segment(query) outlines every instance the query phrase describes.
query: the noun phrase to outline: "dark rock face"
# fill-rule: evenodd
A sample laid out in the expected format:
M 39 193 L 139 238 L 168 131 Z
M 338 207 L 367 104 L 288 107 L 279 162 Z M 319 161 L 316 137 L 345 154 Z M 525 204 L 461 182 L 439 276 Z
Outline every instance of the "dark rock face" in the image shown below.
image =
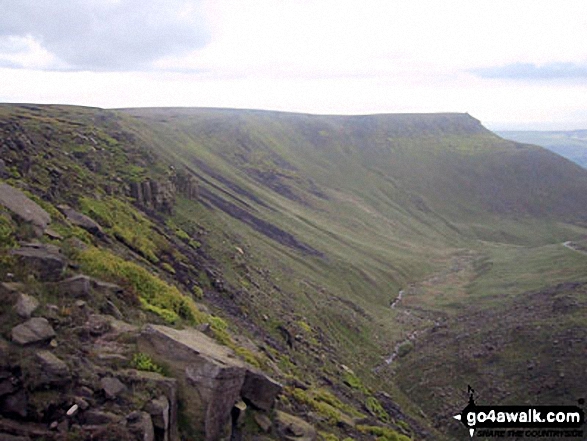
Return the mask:
M 36 317 L 28 320 L 28 321 L 17 326 L 12 329 L 12 340 L 21 345 L 25 345 L 49 340 L 55 336 L 55 332 L 52 327 L 46 319 L 41 317 Z
M 99 224 L 89 217 L 76 211 L 70 207 L 66 205 L 59 205 L 58 207 L 60 211 L 64 214 L 69 222 L 84 229 L 90 233 L 98 237 L 103 237 L 104 234 L 102 228 Z
M 51 221 L 50 215 L 36 203 L 30 199 L 21 191 L 5 183 L 0 183 L 0 204 L 15 214 L 24 221 L 32 224 L 37 235 L 42 235 Z
M 20 248 L 11 251 L 11 254 L 17 257 L 20 262 L 27 270 L 30 274 L 34 274 L 40 281 L 55 281 L 61 278 L 63 272 L 67 265 L 66 259 L 60 253 L 58 248 L 50 245 L 42 244 L 28 244 Z
M 161 181 L 147 180 L 139 183 L 137 182 L 130 183 L 130 187 L 131 195 L 137 202 L 141 206 L 145 208 L 163 212 L 168 214 L 172 213 L 175 200 L 175 186 L 169 181 Z

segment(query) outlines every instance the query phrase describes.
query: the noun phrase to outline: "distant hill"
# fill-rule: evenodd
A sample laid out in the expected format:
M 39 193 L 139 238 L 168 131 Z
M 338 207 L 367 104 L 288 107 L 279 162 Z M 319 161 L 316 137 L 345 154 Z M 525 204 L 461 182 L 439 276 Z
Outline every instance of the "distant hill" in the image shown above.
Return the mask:
M 576 163 L 587 169 L 587 130 L 575 130 L 573 131 L 501 131 L 495 132 L 504 138 L 520 142 L 542 146 Z

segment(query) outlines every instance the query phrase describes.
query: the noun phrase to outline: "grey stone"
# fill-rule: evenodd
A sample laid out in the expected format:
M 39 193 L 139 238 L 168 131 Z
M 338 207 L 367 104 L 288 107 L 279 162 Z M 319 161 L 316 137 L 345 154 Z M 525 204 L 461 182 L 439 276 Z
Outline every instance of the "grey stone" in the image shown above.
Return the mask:
M 140 351 L 150 354 L 156 361 L 160 360 L 168 366 L 173 376 L 178 379 L 180 399 L 185 405 L 184 411 L 185 417 L 191 421 L 193 426 L 203 428 L 202 439 L 209 441 L 220 439 L 230 421 L 231 410 L 240 397 L 240 392 L 245 376 L 247 365 L 236 357 L 233 351 L 226 347 L 220 345 L 210 338 L 193 329 L 178 330 L 163 326 L 147 325 L 140 335 L 138 343 Z
M 77 275 L 62 281 L 58 283 L 58 286 L 63 293 L 76 298 L 89 298 L 91 291 L 91 278 L 85 275 Z
M 275 411 L 275 419 L 277 432 L 281 439 L 284 439 L 290 441 L 315 441 L 317 438 L 317 434 L 315 428 L 305 421 L 297 417 L 281 411 Z
M 282 385 L 261 372 L 250 369 L 246 371 L 245 380 L 241 391 L 241 395 L 245 401 L 249 403 L 256 408 L 267 411 L 271 409 L 277 396 L 282 390 Z
M 1 159 L 0 160 L 0 178 L 4 178 L 8 177 L 8 172 L 6 168 L 5 161 Z
M 66 260 L 59 252 L 58 248 L 50 245 L 42 244 L 30 244 L 10 252 L 26 267 L 28 273 L 35 275 L 42 281 L 55 281 L 61 278 L 63 272 L 66 266 Z
M 169 415 L 170 407 L 169 402 L 166 396 L 162 396 L 157 399 L 152 400 L 146 405 L 144 410 L 150 414 L 154 427 L 162 430 L 167 431 L 169 427 Z
M 260 413 L 255 413 L 253 418 L 263 432 L 268 433 L 270 432 L 272 425 L 272 423 L 270 419 L 266 414 Z
M 51 221 L 50 215 L 36 203 L 26 196 L 22 191 L 4 183 L 0 183 L 0 204 L 15 214 L 24 221 L 32 224 L 37 234 L 41 236 Z
M 52 327 L 46 319 L 41 317 L 35 317 L 13 328 L 11 333 L 13 341 L 21 345 L 23 345 L 45 341 L 49 340 L 55 336 L 55 332 Z
M 119 415 L 108 412 L 96 410 L 88 410 L 83 413 L 83 422 L 88 425 L 94 425 L 96 426 L 101 425 L 105 425 L 113 423 L 116 423 L 122 419 Z
M 59 205 L 58 208 L 66 217 L 71 223 L 84 229 L 90 233 L 98 237 L 102 237 L 104 234 L 101 226 L 95 221 L 89 217 L 85 215 L 78 212 L 70 207 L 66 205 Z
M 36 353 L 36 358 L 38 362 L 39 375 L 35 376 L 34 382 L 38 386 L 42 385 L 59 386 L 63 386 L 69 383 L 71 379 L 71 374 L 67 365 L 59 358 L 49 351 L 44 350 Z
M 115 399 L 126 390 L 126 386 L 122 382 L 116 378 L 112 377 L 106 377 L 102 378 L 100 383 L 103 390 L 107 399 L 111 399 L 111 400 Z
M 39 306 L 39 301 L 35 298 L 31 296 L 26 294 L 20 293 L 18 296 L 16 306 L 15 304 L 15 309 L 18 315 L 22 318 L 26 318 L 26 319 L 30 318 L 32 314 Z
M 155 439 L 153 423 L 149 414 L 145 412 L 139 411 L 135 411 L 127 416 L 127 427 L 131 433 L 137 437 L 137 440 L 144 441 L 154 441 Z

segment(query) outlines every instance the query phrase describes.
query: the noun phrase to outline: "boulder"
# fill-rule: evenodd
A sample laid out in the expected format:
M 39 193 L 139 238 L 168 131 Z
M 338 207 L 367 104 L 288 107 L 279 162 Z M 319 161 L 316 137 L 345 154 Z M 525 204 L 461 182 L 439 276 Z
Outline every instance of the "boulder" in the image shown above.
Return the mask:
M 106 377 L 102 378 L 100 383 L 106 397 L 108 399 L 114 400 L 115 399 L 126 390 L 126 386 L 122 382 L 116 378 L 112 377 Z
M 36 353 L 35 356 L 38 363 L 39 372 L 33 380 L 36 386 L 66 386 L 71 380 L 71 374 L 67 365 L 60 359 L 48 350 L 43 350 Z
M 239 399 L 247 368 L 245 363 L 236 358 L 232 350 L 217 343 L 205 335 L 193 329 L 178 330 L 158 325 L 147 325 L 143 330 L 138 340 L 139 350 L 149 354 L 156 360 L 162 361 L 170 370 L 173 376 L 178 379 L 180 399 L 183 403 L 185 416 L 194 428 L 204 428 L 204 433 L 193 433 L 192 436 L 212 441 L 220 438 L 230 422 L 230 414 L 234 405 Z
M 246 372 L 244 384 L 241 390 L 241 395 L 243 399 L 254 407 L 261 410 L 267 411 L 271 409 L 277 396 L 282 390 L 282 385 L 261 372 L 250 369 Z
M 67 205 L 59 205 L 58 208 L 66 217 L 69 222 L 84 229 L 90 233 L 98 237 L 103 237 L 104 233 L 102 227 L 95 221 L 89 217 L 85 215 L 78 212 Z
M 55 336 L 55 331 L 46 319 L 41 317 L 35 317 L 13 328 L 11 333 L 13 341 L 21 345 L 25 345 L 34 343 L 43 342 L 49 340 Z
M 317 438 L 317 434 L 315 428 L 305 421 L 297 417 L 281 411 L 275 411 L 275 420 L 277 432 L 281 439 L 292 441 L 315 441 Z
M 15 306 L 15 310 L 18 315 L 22 318 L 26 319 L 30 318 L 32 314 L 39 306 L 39 301 L 35 298 L 31 296 L 26 294 L 20 293 L 17 298 L 17 301 Z
M 85 275 L 77 275 L 59 282 L 57 285 L 61 291 L 69 296 L 76 298 L 87 298 L 90 296 L 91 288 L 91 278 Z
M 67 263 L 63 255 L 61 255 L 58 248 L 54 246 L 45 244 L 28 244 L 18 249 L 12 250 L 11 254 L 15 256 L 26 269 L 29 274 L 34 274 L 40 281 L 55 281 L 61 278 L 62 274 L 66 267 Z
M 26 196 L 22 191 L 4 183 L 0 183 L 0 205 L 5 207 L 26 222 L 32 224 L 37 235 L 41 236 L 51 221 L 50 215 L 36 203 Z

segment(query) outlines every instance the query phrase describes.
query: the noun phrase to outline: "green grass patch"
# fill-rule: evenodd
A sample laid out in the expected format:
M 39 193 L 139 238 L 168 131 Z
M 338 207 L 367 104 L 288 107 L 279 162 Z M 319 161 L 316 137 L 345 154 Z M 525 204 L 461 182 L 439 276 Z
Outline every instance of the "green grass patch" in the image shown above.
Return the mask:
M 190 323 L 203 323 L 206 319 L 206 315 L 197 309 L 192 299 L 182 294 L 177 287 L 173 286 L 153 275 L 143 267 L 133 262 L 127 261 L 107 251 L 93 247 L 83 250 L 77 256 L 83 271 L 93 276 L 106 278 L 117 282 L 136 293 L 145 309 L 155 313 L 163 318 L 167 323 L 176 323 L 179 319 L 183 319 Z
M 401 434 L 394 430 L 386 427 L 373 426 L 363 425 L 358 425 L 357 428 L 361 432 L 377 436 L 377 441 L 411 441 L 411 438 L 405 435 Z
M 153 225 L 149 220 L 131 205 L 116 198 L 108 197 L 101 200 L 83 197 L 80 202 L 82 212 L 96 220 L 99 223 L 110 233 L 127 245 L 138 252 L 151 262 L 156 263 L 160 260 L 156 255 L 163 249 L 167 249 L 168 245 L 167 241 L 153 230 Z
M 163 374 L 163 369 L 154 362 L 153 361 L 150 356 L 144 353 L 139 352 L 139 353 L 134 354 L 132 359 L 131 364 L 135 369 L 149 372 L 153 372 Z

